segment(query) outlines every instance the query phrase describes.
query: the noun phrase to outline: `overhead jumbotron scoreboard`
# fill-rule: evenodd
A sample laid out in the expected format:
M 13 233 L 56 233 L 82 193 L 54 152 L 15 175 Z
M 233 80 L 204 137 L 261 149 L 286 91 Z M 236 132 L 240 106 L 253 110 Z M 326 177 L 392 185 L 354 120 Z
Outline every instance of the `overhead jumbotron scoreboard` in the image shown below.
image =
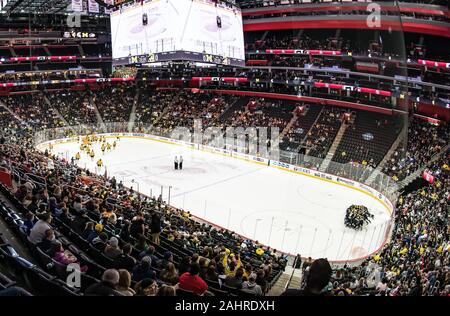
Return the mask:
M 113 65 L 141 64 L 171 61 L 187 61 L 238 66 L 245 66 L 245 58 L 242 14 L 240 8 L 229 3 L 210 0 L 148 0 L 141 3 L 125 5 L 111 13 L 111 29 L 113 60 Z

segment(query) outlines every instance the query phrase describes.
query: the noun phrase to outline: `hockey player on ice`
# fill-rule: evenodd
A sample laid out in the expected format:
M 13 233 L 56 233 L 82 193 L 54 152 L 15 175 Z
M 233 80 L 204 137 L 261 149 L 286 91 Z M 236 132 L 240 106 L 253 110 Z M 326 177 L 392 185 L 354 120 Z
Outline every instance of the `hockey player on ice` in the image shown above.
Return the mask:
M 174 165 L 174 169 L 177 170 L 178 170 L 178 160 L 177 156 L 175 156 Z

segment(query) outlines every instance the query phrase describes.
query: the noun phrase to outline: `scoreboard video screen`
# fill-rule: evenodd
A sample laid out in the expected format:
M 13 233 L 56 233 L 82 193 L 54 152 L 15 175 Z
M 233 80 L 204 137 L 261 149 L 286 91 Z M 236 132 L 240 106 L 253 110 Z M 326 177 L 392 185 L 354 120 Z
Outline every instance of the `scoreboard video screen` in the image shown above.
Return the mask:
M 149 0 L 125 7 L 111 13 L 111 19 L 112 48 L 114 64 L 139 63 L 178 60 L 185 60 L 241 66 L 245 65 L 245 58 L 242 14 L 239 8 L 229 4 L 208 0 Z

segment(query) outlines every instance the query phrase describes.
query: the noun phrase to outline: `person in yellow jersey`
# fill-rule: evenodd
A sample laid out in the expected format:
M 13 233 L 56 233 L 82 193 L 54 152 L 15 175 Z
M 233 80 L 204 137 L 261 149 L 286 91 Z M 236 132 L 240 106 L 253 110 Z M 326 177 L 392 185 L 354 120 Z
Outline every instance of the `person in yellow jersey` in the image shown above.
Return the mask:
M 101 145 L 102 154 L 103 153 L 104 153 L 106 149 L 106 147 L 104 143 Z
M 107 150 L 110 151 L 111 150 L 111 146 L 108 142 L 107 144 Z
M 97 161 L 97 165 L 100 169 L 103 165 L 103 163 L 102 159 L 100 159 Z
M 53 144 L 49 144 L 49 148 L 51 152 L 53 149 Z
M 113 145 L 113 149 L 115 149 L 117 144 L 116 141 L 114 141 L 112 147 Z
M 81 156 L 79 152 L 77 152 L 75 156 L 76 161 L 77 160 L 80 160 Z
M 89 156 L 90 154 L 90 156 L 93 160 L 95 156 L 95 154 L 94 150 L 91 150 Z

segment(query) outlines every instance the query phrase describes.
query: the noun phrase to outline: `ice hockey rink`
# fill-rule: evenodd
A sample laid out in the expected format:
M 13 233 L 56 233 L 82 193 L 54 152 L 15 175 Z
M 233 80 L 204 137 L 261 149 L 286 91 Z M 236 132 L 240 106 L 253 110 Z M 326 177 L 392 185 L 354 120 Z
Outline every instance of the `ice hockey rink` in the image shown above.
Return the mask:
M 369 195 L 346 186 L 316 178 L 230 157 L 149 139 L 121 137 L 116 148 L 102 155 L 99 142 L 92 145 L 96 155 L 93 160 L 82 152 L 79 166 L 101 174 L 105 174 L 105 168 L 96 168 L 96 161 L 101 158 L 109 176 L 115 176 L 117 180 L 147 195 L 158 197 L 162 189 L 164 201 L 168 201 L 170 192 L 170 204 L 188 211 L 195 216 L 221 227 L 227 228 L 245 237 L 285 252 L 315 258 L 324 257 L 334 261 L 355 260 L 372 254 L 383 245 L 389 227 L 391 212 L 381 201 Z M 345 211 L 352 204 L 365 205 L 375 217 L 368 226 L 359 232 L 345 227 L 344 223 Z M 79 142 L 67 142 L 53 145 L 53 153 L 70 160 L 79 150 Z M 183 156 L 183 170 L 174 170 L 174 156 Z

